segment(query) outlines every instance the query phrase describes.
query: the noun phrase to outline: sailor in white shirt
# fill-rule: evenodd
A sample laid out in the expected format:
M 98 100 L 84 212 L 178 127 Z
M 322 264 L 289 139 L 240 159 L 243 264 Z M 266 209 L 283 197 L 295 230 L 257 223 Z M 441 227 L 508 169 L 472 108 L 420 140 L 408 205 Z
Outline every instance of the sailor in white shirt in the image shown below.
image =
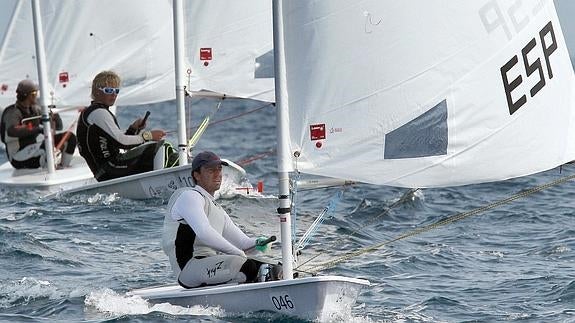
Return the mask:
M 257 281 L 259 268 L 264 263 L 247 257 L 245 251 L 252 249 L 263 251 L 269 249 L 269 244 L 261 245 L 257 242 L 265 241 L 266 237 L 254 238 L 248 237 L 243 231 L 234 224 L 225 210 L 214 201 L 214 194 L 220 187 L 222 179 L 222 165 L 228 165 L 212 152 L 202 152 L 195 157 L 192 163 L 192 177 L 196 185 L 191 188 L 181 188 L 174 192 L 169 201 L 168 208 L 164 223 L 163 242 L 163 248 L 169 258 L 173 269 L 178 277 L 179 284 L 187 288 L 235 282 L 240 283 Z M 275 275 L 282 270 L 274 266 L 272 271 Z

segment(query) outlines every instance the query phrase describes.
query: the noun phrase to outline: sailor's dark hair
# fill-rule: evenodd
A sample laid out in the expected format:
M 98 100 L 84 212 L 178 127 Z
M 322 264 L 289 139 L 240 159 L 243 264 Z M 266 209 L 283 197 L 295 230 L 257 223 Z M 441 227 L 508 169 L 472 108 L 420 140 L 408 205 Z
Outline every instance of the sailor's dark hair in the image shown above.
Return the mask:
M 193 183 L 196 185 L 197 185 L 197 180 L 195 179 L 194 174 L 196 172 L 200 172 L 200 170 L 199 169 L 193 170 L 192 168 L 191 173 L 191 175 Z

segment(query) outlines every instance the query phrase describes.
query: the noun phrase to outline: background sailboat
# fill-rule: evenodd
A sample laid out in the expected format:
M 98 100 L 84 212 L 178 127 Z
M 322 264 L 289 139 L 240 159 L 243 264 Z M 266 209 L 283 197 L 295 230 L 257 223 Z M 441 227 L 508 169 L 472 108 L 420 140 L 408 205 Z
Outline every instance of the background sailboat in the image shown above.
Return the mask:
M 98 192 L 117 193 L 122 196 L 138 199 L 154 197 L 168 197 L 177 188 L 192 185 L 187 151 L 190 147 L 185 137 L 184 99 L 184 88 L 190 95 L 194 91 L 207 90 L 220 93 L 220 97 L 228 96 L 273 101 L 273 75 L 270 71 L 272 57 L 270 53 L 272 46 L 270 34 L 271 22 L 268 14 L 269 4 L 264 1 L 251 2 L 249 6 L 231 1 L 186 1 L 185 6 L 174 5 L 173 20 L 181 15 L 186 21 L 174 21 L 174 40 L 176 93 L 174 93 L 178 118 L 178 144 L 180 155 L 180 162 L 179 166 L 93 184 L 59 193 L 66 194 L 81 192 L 90 194 Z M 224 168 L 224 179 L 222 185 L 251 186 L 245 179 L 245 171 L 238 165 L 228 160 L 231 167 Z
M 428 1 L 411 2 L 383 1 L 278 1 L 274 2 L 274 20 L 276 67 L 276 98 L 279 106 L 278 123 L 278 160 L 281 238 L 285 281 L 186 290 L 177 286 L 144 289 L 131 292 L 154 302 L 168 301 L 175 304 L 220 306 L 231 311 L 272 311 L 308 319 L 332 320 L 337 307 L 344 313 L 353 304 L 359 290 L 367 281 L 329 275 L 329 289 L 321 283 L 300 278 L 291 280 L 294 261 L 291 248 L 291 209 L 288 172 L 297 171 L 311 174 L 352 179 L 368 183 L 413 187 L 449 186 L 506 179 L 546 170 L 572 160 L 575 156 L 575 140 L 571 133 L 575 124 L 574 77 L 566 47 L 552 1 L 532 2 L 517 6 L 505 1 L 455 2 L 440 6 Z M 500 14 L 511 12 L 522 19 L 520 28 L 513 29 L 507 24 L 513 22 Z M 240 301 L 227 296 L 242 292 Z
M 134 7 L 128 2 L 121 3 L 89 1 L 41 1 L 39 16 L 42 20 L 46 67 L 45 90 L 41 94 L 45 104 L 54 105 L 60 110 L 71 110 L 63 113 L 63 119 L 68 122 L 64 128 L 74 131 L 74 124 L 70 125 L 78 116 L 77 109 L 89 104 L 91 81 L 96 73 L 104 69 L 114 69 L 123 76 L 125 86 L 118 104 L 143 104 L 168 100 L 173 92 L 173 65 L 169 60 L 171 38 L 163 36 L 172 27 L 166 21 L 171 15 L 169 2 L 145 1 Z M 38 80 L 39 70 L 36 61 L 38 57 L 34 40 L 35 34 L 30 1 L 16 1 L 7 5 L 1 14 L 6 22 L 0 42 L 0 107 L 14 103 L 16 84 L 23 79 Z M 49 190 L 68 189 L 96 182 L 82 157 L 76 155 L 72 167 L 52 172 L 48 169 L 27 170 L 15 170 L 6 162 L 0 169 L 0 185 L 7 187 L 22 187 Z M 105 9 L 111 6 L 115 7 L 112 11 Z
M 104 69 L 115 70 L 123 79 L 122 95 L 117 100 L 118 105 L 137 105 L 173 99 L 174 93 L 171 9 L 170 1 L 142 1 L 136 6 L 130 1 L 57 1 L 49 0 L 41 2 L 41 14 L 43 20 L 49 90 L 48 101 L 58 107 L 82 107 L 89 104 L 91 83 L 94 76 Z M 30 1 L 16 1 L 13 8 L 3 8 L 1 15 L 9 17 L 6 32 L 0 40 L 0 106 L 4 107 L 13 103 L 17 84 L 20 80 L 28 78 L 37 79 L 33 30 Z
M 123 79 L 122 93 L 117 101 L 117 105 L 141 105 L 175 99 L 175 92 L 172 5 L 170 1 L 144 1 L 135 6 L 129 1 L 118 2 L 108 1 L 43 1 L 41 8 L 44 24 L 48 71 L 49 103 L 61 107 L 75 107 L 88 105 L 92 77 L 101 70 L 108 69 L 116 71 Z M 221 13 L 228 4 L 222 1 L 201 5 L 199 1 L 191 3 L 185 20 L 202 22 L 202 32 L 190 32 L 189 63 L 182 67 L 187 77 L 188 91 L 205 89 L 218 90 L 231 96 L 273 100 L 273 78 L 256 73 L 259 56 L 271 50 L 271 38 L 257 40 L 256 36 L 266 29 L 261 18 L 263 9 L 256 4 L 249 8 L 237 8 L 235 18 L 223 13 L 218 24 L 199 20 L 199 13 L 209 9 Z M 0 51 L 0 105 L 13 104 L 15 87 L 19 80 L 37 75 L 35 62 L 34 43 L 20 41 L 32 37 L 31 13 L 28 1 L 16 1 L 11 9 L 2 12 L 8 22 L 5 26 Z M 189 185 L 189 169 L 181 169 L 177 175 L 166 176 L 176 170 L 164 170 L 153 180 L 143 174 L 131 179 L 97 183 L 92 179 L 83 180 L 80 185 L 57 186 L 63 191 L 93 193 L 115 192 L 122 196 L 134 198 L 144 198 L 168 195 L 178 185 Z M 225 171 L 224 178 L 232 185 L 245 185 L 245 172 L 238 165 Z M 21 177 L 14 181 L 11 166 L 5 164 L 6 184 L 25 184 Z M 255 36 L 238 43 L 237 36 L 240 32 Z M 184 126 L 179 129 L 185 139 L 185 120 L 181 120 Z M 209 46 L 210 55 L 206 56 L 206 48 L 200 46 Z M 78 115 L 74 111 L 71 120 Z M 63 180 L 70 176 L 58 176 Z M 162 177 L 160 184 L 155 180 Z

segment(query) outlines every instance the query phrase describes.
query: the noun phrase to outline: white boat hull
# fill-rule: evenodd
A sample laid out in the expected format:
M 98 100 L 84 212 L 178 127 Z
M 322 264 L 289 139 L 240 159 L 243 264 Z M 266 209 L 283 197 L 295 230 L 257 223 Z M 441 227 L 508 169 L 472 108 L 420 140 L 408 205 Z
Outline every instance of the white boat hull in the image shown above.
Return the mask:
M 191 175 L 191 170 L 192 164 L 156 170 L 148 172 L 114 179 L 101 182 L 95 182 L 89 185 L 78 187 L 72 189 L 62 190 L 56 194 L 60 195 L 77 194 L 94 194 L 98 193 L 109 194 L 116 194 L 122 198 L 139 199 L 157 198 L 168 199 L 175 190 L 184 187 L 190 187 L 194 186 Z M 231 167 L 223 167 L 222 189 L 234 189 L 241 185 L 245 180 L 246 173 L 241 167 L 230 161 L 226 160 Z
M 14 169 L 10 163 L 6 162 L 0 166 L 0 187 L 6 188 L 25 189 L 35 189 L 50 192 L 54 192 L 65 189 L 71 189 L 91 184 L 96 182 L 89 168 L 82 157 L 78 156 L 74 156 L 71 166 L 63 169 L 57 169 L 52 175 L 45 168 L 31 169 Z
M 337 276 L 319 276 L 259 283 L 212 286 L 192 289 L 186 289 L 176 285 L 164 286 L 141 289 L 128 292 L 130 296 L 139 296 L 153 303 L 167 303 L 186 307 L 196 305 L 218 307 L 225 310 L 227 314 L 242 313 L 250 313 L 263 311 L 279 313 L 307 320 L 329 321 L 349 317 L 352 307 L 355 303 L 362 288 L 371 284 L 366 280 Z

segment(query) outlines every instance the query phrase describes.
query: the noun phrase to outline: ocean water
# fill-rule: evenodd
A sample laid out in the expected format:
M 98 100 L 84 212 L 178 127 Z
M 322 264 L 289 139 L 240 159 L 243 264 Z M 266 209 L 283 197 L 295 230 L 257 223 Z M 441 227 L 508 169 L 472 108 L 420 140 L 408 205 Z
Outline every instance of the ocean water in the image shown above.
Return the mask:
M 569 181 L 499 206 L 471 214 L 467 213 L 531 188 L 575 174 L 575 166 L 568 165 L 563 168 L 509 181 L 442 189 L 425 189 L 410 193 L 407 189 L 359 184 L 347 187 L 297 192 L 297 223 L 302 227 L 308 226 L 327 204 L 343 189 L 343 195 L 330 218 L 326 220 L 300 259 L 331 260 L 352 251 L 377 244 L 384 244 L 381 248 L 337 264 L 323 272 L 367 279 L 372 283 L 361 294 L 348 322 L 575 322 L 575 243 L 574 184 Z M 217 308 L 187 308 L 166 304 L 152 305 L 141 299 L 125 296 L 126 291 L 174 281 L 167 258 L 161 250 L 160 239 L 165 205 L 160 200 L 136 201 L 109 195 L 75 196 L 44 200 L 42 192 L 5 190 L 0 190 L 0 322 L 163 322 L 174 321 L 231 322 L 294 321 L 290 318 L 257 314 L 229 315 Z M 275 154 L 275 108 L 261 103 L 226 100 L 212 118 L 215 123 L 209 127 L 195 150 L 211 150 L 226 158 L 243 164 L 252 183 L 264 182 L 263 195 L 229 197 L 220 201 L 240 226 L 252 236 L 279 234 L 275 212 L 277 187 Z M 149 127 L 168 129 L 173 143 L 176 126 L 174 107 L 169 103 L 118 109 L 119 122 L 124 129 L 132 120 L 150 110 Z M 215 110 L 216 101 L 200 100 L 191 105 L 195 117 L 188 122 L 197 125 L 201 118 Z M 271 256 L 279 258 L 279 251 L 275 248 Z M 0 161 L 5 162 L 5 152 L 1 150 Z

